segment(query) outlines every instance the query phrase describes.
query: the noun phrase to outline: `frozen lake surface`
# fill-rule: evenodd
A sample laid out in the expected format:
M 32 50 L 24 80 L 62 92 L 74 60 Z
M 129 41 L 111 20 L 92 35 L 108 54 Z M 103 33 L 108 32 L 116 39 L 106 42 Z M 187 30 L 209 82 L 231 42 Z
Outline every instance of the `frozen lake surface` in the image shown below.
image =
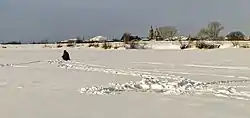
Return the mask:
M 250 100 L 250 62 L 249 49 L 239 49 L 235 48 L 210 50 L 117 50 L 81 49 L 72 48 L 67 49 L 71 56 L 72 61 L 65 62 L 61 60 L 63 49 L 24 48 L 20 49 L 0 49 L 0 108 L 1 112 L 0 117 L 5 118 L 119 118 L 164 118 L 168 117 L 175 118 L 249 118 Z

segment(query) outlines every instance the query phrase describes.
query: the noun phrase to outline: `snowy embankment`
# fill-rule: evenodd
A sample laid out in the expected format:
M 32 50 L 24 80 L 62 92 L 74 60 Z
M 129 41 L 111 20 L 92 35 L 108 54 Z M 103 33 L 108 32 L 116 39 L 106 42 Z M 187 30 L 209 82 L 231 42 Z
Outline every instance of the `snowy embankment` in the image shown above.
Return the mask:
M 146 42 L 147 45 L 145 46 L 149 49 L 159 49 L 180 50 L 180 47 L 181 45 L 179 41 L 150 41 Z M 205 41 L 206 43 L 211 44 L 215 44 L 220 45 L 221 50 L 222 49 L 229 48 L 234 48 L 233 44 L 231 43 L 233 42 L 227 41 Z M 250 42 L 248 41 L 241 41 L 238 43 L 243 44 L 249 44 Z M 187 48 L 190 49 L 198 49 L 195 47 L 195 43 L 194 41 L 191 48 Z M 182 41 L 183 44 L 188 44 L 188 41 Z
M 53 49 L 57 48 L 61 49 L 59 48 L 88 48 L 103 49 L 103 47 L 104 43 L 86 43 L 84 44 L 73 44 L 69 46 L 68 44 L 31 44 L 13 45 L 0 45 L 0 49 L 10 48 L 13 49 L 24 49 L 43 48 L 53 48 Z M 179 41 L 139 41 L 137 45 L 138 49 L 145 49 L 164 50 L 180 50 L 180 47 L 181 45 Z M 235 47 L 232 42 L 228 41 L 204 41 L 208 44 L 213 44 L 220 45 L 219 49 L 234 48 L 239 48 L 239 46 L 237 46 Z M 129 44 L 125 45 L 121 42 L 108 42 L 107 44 L 111 46 L 111 49 L 125 49 L 126 47 L 130 47 Z M 250 42 L 248 41 L 240 41 L 237 43 L 243 47 L 249 46 L 250 49 Z M 195 43 L 197 42 L 193 42 L 191 45 L 191 47 L 186 49 L 187 50 L 193 49 L 197 49 L 197 47 L 195 47 Z M 188 44 L 188 41 L 182 41 L 182 44 Z M 94 45 L 92 46 L 90 48 L 90 45 Z

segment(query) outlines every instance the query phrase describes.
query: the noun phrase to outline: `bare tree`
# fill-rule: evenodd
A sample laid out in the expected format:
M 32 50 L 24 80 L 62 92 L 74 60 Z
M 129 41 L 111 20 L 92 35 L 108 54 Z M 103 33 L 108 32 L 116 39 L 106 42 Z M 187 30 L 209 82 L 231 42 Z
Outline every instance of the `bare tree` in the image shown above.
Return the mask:
M 42 40 L 38 43 L 43 44 L 48 44 L 49 43 L 47 38 Z
M 207 34 L 208 33 L 209 38 L 213 39 L 214 40 L 218 38 L 219 37 L 219 33 L 225 28 L 221 25 L 222 24 L 216 21 L 213 21 L 215 22 L 210 22 L 212 23 L 208 24 Z
M 221 25 L 222 24 L 216 21 L 212 21 L 214 22 L 210 22 L 207 27 L 208 28 L 202 28 L 198 34 L 198 36 L 197 34 L 198 38 L 205 39 L 203 38 L 208 39 L 214 40 L 219 39 L 219 36 L 220 32 L 225 28 Z
M 173 39 L 176 35 L 178 31 L 176 27 L 170 26 L 165 26 L 163 27 L 159 27 L 160 34 L 162 37 L 162 38 L 166 39 L 173 40 Z
M 198 32 L 197 37 L 197 38 L 202 40 L 207 39 L 208 39 L 207 30 L 208 29 L 203 28 Z
M 155 38 L 154 34 L 155 36 L 154 31 L 154 30 L 152 26 L 152 24 L 149 31 L 149 40 L 151 40 Z
M 122 37 L 121 40 L 125 43 L 123 44 L 128 44 L 130 40 L 131 33 L 125 32 Z

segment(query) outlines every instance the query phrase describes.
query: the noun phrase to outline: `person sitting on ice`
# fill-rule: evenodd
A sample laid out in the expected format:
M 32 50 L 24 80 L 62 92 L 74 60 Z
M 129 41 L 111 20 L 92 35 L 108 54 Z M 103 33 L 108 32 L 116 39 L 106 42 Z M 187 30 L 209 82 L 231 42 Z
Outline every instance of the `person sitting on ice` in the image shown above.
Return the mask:
M 69 53 L 65 50 L 64 50 L 62 58 L 64 58 L 62 59 L 66 61 L 70 60 L 70 58 Z

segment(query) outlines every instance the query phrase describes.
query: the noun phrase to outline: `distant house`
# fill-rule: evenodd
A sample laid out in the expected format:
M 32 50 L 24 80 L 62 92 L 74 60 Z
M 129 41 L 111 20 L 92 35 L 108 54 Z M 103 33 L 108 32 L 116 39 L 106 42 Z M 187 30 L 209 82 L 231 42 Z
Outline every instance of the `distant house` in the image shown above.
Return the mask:
M 77 39 L 69 39 L 65 40 L 59 42 L 61 43 L 71 43 L 76 42 Z
M 189 37 L 187 37 L 186 40 L 189 41 L 196 41 L 201 40 L 199 38 Z
M 250 40 L 250 36 L 246 36 L 243 32 L 239 31 L 233 31 L 235 32 L 231 32 L 225 36 L 225 39 L 228 40 L 236 40 L 249 41 Z
M 142 41 L 149 41 L 152 40 L 147 37 L 140 37 Z
M 83 41 L 79 39 L 75 38 L 71 39 L 69 39 L 58 42 L 59 43 L 82 43 Z
M 97 37 L 90 38 L 89 41 L 92 42 L 101 42 L 108 41 L 108 38 L 103 36 L 95 36 Z
M 175 36 L 174 35 L 173 40 L 179 40 L 184 41 L 188 39 L 190 37 L 182 36 Z

